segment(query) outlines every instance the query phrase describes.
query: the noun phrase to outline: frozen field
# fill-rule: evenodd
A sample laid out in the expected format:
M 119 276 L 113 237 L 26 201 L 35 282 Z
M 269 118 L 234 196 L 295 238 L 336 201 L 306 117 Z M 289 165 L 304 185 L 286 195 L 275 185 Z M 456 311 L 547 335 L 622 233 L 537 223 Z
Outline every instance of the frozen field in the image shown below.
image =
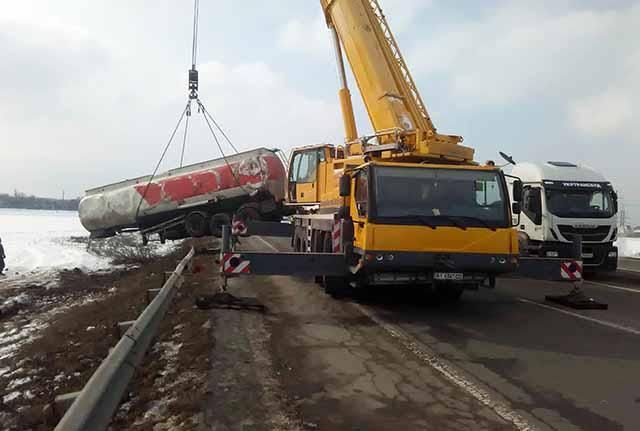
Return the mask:
M 630 238 L 622 237 L 624 238 L 619 238 L 616 244 L 619 250 L 619 255 L 623 257 L 633 257 L 640 258 L 640 238 Z
M 39 272 L 54 269 L 71 269 L 77 267 L 88 270 L 95 270 L 104 268 L 109 265 L 108 259 L 87 252 L 85 244 L 71 241 L 71 237 L 78 237 L 87 236 L 87 232 L 81 226 L 76 212 L 60 211 L 43 211 L 0 209 L 0 233 L 7 256 L 6 263 L 8 269 L 7 276 L 13 276 L 34 271 Z
M 0 234 L 7 256 L 6 263 L 8 279 L 22 278 L 26 276 L 33 276 L 60 270 L 78 268 L 86 272 L 107 269 L 111 266 L 113 253 L 108 253 L 106 249 L 125 247 L 120 239 L 111 239 L 92 242 L 90 250 L 87 249 L 88 234 L 80 224 L 77 212 L 4 209 L 0 209 Z M 172 248 L 171 243 L 161 247 L 151 247 L 150 251 L 164 254 Z M 138 243 L 138 237 L 133 235 L 128 238 L 128 243 Z

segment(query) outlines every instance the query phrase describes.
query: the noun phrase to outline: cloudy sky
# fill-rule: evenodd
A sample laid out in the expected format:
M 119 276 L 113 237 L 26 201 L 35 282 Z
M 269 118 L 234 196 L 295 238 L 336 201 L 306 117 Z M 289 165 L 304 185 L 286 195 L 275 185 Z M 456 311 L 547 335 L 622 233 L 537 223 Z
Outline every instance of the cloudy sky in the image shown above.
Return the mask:
M 423 0 L 380 0 L 438 129 L 442 132 L 464 135 L 466 145 L 474 147 L 479 161 L 497 157 L 498 149 L 513 154 L 517 160 L 565 160 L 582 162 L 603 171 L 618 187 L 636 223 L 640 223 L 640 188 L 637 184 L 640 155 L 640 133 L 636 125 L 640 108 L 640 1 L 606 0 L 465 1 Z M 186 102 L 186 71 L 190 64 L 191 1 L 73 0 L 48 1 L 23 0 L 3 5 L 0 24 L 0 193 L 18 190 L 42 196 L 79 195 L 87 188 L 151 172 Z M 239 148 L 248 149 L 258 146 L 289 148 L 313 143 L 342 141 L 341 119 L 336 95 L 337 83 L 333 54 L 317 0 L 202 0 L 199 60 L 202 99 Z M 194 116 L 186 157 L 188 163 L 219 156 L 219 152 L 206 133 L 202 119 Z M 369 125 L 354 85 L 360 132 L 368 132 Z M 170 150 L 164 167 L 174 167 L 179 161 L 180 145 L 177 140 Z

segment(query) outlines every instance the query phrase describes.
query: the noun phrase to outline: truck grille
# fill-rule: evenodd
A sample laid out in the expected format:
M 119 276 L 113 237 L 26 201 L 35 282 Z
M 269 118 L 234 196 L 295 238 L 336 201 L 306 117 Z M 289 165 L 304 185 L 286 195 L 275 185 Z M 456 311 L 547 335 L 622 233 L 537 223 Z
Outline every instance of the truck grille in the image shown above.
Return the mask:
M 586 242 L 600 242 L 605 240 L 609 234 L 611 227 L 609 226 L 599 226 L 595 228 L 576 228 L 572 226 L 568 225 L 558 225 L 558 228 L 562 236 L 571 241 L 574 235 L 578 235 L 582 236 L 582 240 Z

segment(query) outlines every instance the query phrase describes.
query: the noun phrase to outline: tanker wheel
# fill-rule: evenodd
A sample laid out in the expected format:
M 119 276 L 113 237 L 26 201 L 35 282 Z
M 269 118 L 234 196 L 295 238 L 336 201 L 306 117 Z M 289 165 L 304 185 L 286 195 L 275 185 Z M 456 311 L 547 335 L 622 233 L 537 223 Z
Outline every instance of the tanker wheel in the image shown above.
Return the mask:
M 199 212 L 192 212 L 187 215 L 184 224 L 187 232 L 189 236 L 196 238 L 202 237 L 206 235 L 207 231 L 207 218 L 205 213 Z
M 255 220 L 258 221 L 262 219 L 261 215 L 256 204 L 244 204 L 236 211 L 235 216 L 236 220 L 241 220 L 246 223 L 251 220 Z
M 219 213 L 212 216 L 209 221 L 209 230 L 211 234 L 219 238 L 222 236 L 222 225 L 231 225 L 231 217 L 227 214 L 223 213 Z

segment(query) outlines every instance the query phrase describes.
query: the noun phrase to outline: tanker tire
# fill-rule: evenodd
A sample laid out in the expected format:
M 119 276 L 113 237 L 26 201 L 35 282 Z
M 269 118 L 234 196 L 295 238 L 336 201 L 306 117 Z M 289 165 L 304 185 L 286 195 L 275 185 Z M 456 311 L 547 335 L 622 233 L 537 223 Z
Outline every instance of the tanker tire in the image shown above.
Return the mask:
M 262 220 L 262 216 L 258 209 L 258 204 L 248 203 L 243 205 L 236 211 L 235 216 L 236 219 L 241 220 L 246 223 L 251 220 L 255 220 L 258 221 Z
M 209 228 L 211 235 L 220 238 L 222 235 L 222 225 L 231 225 L 231 219 L 229 215 L 224 213 L 220 213 L 212 216 L 209 221 Z
M 207 233 L 207 218 L 205 213 L 199 212 L 192 212 L 187 215 L 184 224 L 188 235 L 194 238 L 199 238 L 205 236 Z

